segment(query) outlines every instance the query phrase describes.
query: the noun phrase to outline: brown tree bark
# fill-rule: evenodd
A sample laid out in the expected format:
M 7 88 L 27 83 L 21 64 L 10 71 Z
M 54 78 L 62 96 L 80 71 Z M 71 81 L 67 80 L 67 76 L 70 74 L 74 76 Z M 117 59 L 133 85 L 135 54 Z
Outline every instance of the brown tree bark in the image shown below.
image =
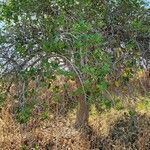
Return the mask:
M 89 113 L 88 105 L 84 102 L 82 98 L 79 98 L 79 104 L 77 112 L 75 124 L 75 128 L 87 127 L 86 126 L 88 125 Z
M 85 96 L 83 93 L 81 96 L 80 94 L 77 98 L 78 102 L 78 108 L 76 116 L 75 127 L 75 128 L 79 128 L 83 127 L 83 128 L 87 126 L 88 124 L 89 114 L 89 110 L 87 102 L 85 98 Z M 77 81 L 76 79 L 77 87 L 80 87 L 81 85 L 81 84 L 78 79 Z

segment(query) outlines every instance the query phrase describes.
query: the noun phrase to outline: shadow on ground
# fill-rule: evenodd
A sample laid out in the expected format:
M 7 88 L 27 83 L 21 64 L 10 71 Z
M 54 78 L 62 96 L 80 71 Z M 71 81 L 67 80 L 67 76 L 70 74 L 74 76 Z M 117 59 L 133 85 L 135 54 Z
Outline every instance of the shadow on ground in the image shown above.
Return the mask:
M 130 114 L 124 113 L 124 115 L 123 116 L 112 124 L 111 123 L 109 134 L 106 136 L 98 136 L 98 133 L 96 133 L 93 131 L 91 132 L 90 141 L 90 149 L 107 150 L 149 150 L 150 148 L 150 117 L 149 117 L 145 114 L 141 114 L 143 115 L 133 112 L 135 113 L 128 115 Z

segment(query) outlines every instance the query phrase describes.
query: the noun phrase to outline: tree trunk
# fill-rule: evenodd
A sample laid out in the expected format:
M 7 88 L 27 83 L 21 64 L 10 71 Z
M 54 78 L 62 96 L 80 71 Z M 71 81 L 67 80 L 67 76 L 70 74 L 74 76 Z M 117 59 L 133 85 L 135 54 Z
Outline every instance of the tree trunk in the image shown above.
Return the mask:
M 75 128 L 79 128 L 87 126 L 89 117 L 89 110 L 87 102 L 83 93 L 82 95 L 80 95 L 77 97 L 78 101 L 78 108 L 76 118 L 75 124 Z M 77 87 L 80 87 L 81 85 L 79 81 L 77 79 L 76 84 L 77 82 Z
M 77 112 L 76 120 L 75 124 L 75 128 L 78 128 L 87 126 L 88 123 L 89 113 L 88 105 L 86 103 L 82 98 L 79 98 L 79 104 Z
M 69 63 L 68 65 L 69 67 L 70 65 L 69 70 L 76 73 L 77 74 L 77 78 L 76 76 L 75 80 L 77 88 L 80 87 L 82 87 L 83 93 L 84 94 L 82 94 L 78 96 L 77 95 L 78 104 L 78 108 L 76 116 L 75 127 L 76 128 L 86 127 L 88 124 L 89 114 L 89 110 L 87 102 L 85 90 L 83 86 L 84 86 L 83 83 L 81 83 L 85 78 L 85 76 L 83 80 L 79 73 L 76 69 L 75 65 L 74 67 L 75 62 L 74 53 L 72 53 L 71 60 L 67 61 Z M 81 63 L 80 61 L 82 68 L 85 65 L 84 58 L 81 58 Z

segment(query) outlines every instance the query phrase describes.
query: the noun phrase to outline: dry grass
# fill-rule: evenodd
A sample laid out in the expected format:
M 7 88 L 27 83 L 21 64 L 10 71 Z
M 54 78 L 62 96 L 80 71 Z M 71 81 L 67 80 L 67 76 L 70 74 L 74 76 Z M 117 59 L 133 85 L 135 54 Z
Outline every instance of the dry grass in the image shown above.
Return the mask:
M 91 116 L 89 122 L 90 127 L 86 131 L 80 130 L 75 130 L 73 126 L 74 118 L 74 113 L 70 113 L 67 117 L 62 116 L 56 117 L 49 113 L 49 118 L 45 120 L 41 120 L 40 114 L 36 115 L 29 120 L 28 123 L 21 125 L 17 123 L 12 112 L 13 109 L 12 104 L 9 103 L 3 107 L 1 111 L 0 122 L 0 146 L 2 150 L 19 150 L 23 149 L 54 150 L 131 150 L 150 150 L 150 120 L 149 113 L 145 113 L 147 109 L 146 107 L 138 107 L 141 105 L 142 101 L 138 102 L 134 105 L 136 111 L 134 112 L 126 108 L 121 110 L 117 110 L 113 108 L 109 111 L 98 114 L 94 108 L 91 111 Z
M 28 122 L 23 124 L 17 123 L 16 116 L 14 110 L 16 104 L 9 100 L 0 111 L 0 150 L 32 150 L 30 149 L 39 150 L 149 150 L 150 148 L 150 97 L 145 97 L 144 98 L 145 94 L 139 94 L 139 91 L 144 92 L 149 90 L 149 85 L 150 80 L 143 77 L 143 73 L 141 73 L 137 80 L 133 80 L 129 88 L 128 86 L 120 88 L 120 87 L 113 88 L 112 95 L 114 106 L 109 110 L 105 110 L 98 113 L 94 106 L 91 107 L 89 122 L 89 127 L 85 130 L 76 130 L 73 125 L 75 120 L 75 114 L 76 110 L 74 108 L 70 109 L 70 105 L 68 106 L 71 102 L 69 98 L 67 102 L 63 104 L 66 100 L 65 93 L 61 92 L 61 96 L 64 100 L 58 108 L 66 107 L 64 108 L 68 110 L 61 116 L 57 114 L 57 103 L 52 103 L 51 97 L 52 93 L 50 91 L 44 90 L 39 93 L 40 97 L 40 101 L 33 110 L 32 116 Z M 42 105 L 45 104 L 48 106 L 48 118 L 43 119 L 42 115 L 46 108 Z M 75 88 L 74 87 L 74 83 L 69 83 L 71 91 L 73 91 L 71 87 Z M 133 94 L 137 92 L 134 90 L 137 90 L 138 96 Z M 132 88 L 136 85 L 136 89 Z M 50 112 L 50 108 L 54 110 Z M 114 93 L 116 89 L 117 93 Z M 141 83 L 143 86 L 142 88 Z
M 33 117 L 28 121 L 28 123 L 21 125 L 17 123 L 11 112 L 12 107 L 8 104 L 6 107 L 1 110 L 0 129 L 0 146 L 2 150 L 12 150 L 29 149 L 33 149 L 31 148 L 43 150 L 48 149 L 52 150 L 61 149 L 70 149 L 77 150 L 75 149 L 87 150 L 89 146 L 88 144 L 89 144 L 85 137 L 83 138 L 84 135 L 83 132 L 78 131 L 74 129 L 72 120 L 68 119 L 70 118 L 60 117 L 55 118 L 51 115 L 47 120 L 41 120 L 41 118 Z

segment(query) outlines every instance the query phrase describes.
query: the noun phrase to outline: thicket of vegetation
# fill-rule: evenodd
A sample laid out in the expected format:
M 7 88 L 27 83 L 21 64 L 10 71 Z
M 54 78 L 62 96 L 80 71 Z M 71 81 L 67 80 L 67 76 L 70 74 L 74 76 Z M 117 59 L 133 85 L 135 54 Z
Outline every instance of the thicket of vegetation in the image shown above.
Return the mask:
M 0 36 L 0 122 L 0 146 L 3 149 L 69 149 L 77 150 L 92 149 L 137 149 L 146 150 L 150 149 L 149 121 L 150 95 L 150 30 L 149 26 L 150 22 L 150 10 L 147 4 L 142 0 L 83 0 L 12 0 L 0 2 L 0 19 L 1 23 Z

